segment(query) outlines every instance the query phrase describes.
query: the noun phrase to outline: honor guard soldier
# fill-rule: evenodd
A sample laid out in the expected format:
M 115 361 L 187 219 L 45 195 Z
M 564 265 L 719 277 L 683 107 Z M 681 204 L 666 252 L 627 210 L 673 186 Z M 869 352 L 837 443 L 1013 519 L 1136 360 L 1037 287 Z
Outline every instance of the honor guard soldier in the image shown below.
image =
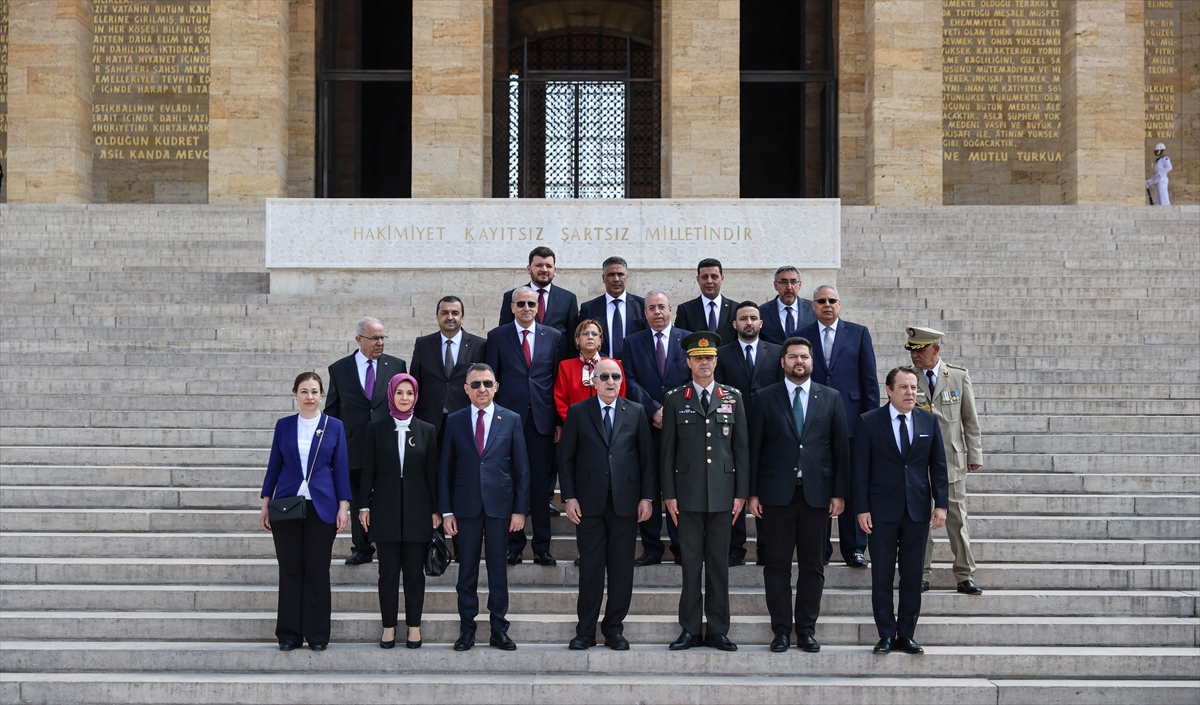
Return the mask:
M 728 581 L 728 554 L 732 525 L 743 508 L 749 492 L 749 438 L 745 403 L 737 388 L 716 383 L 714 376 L 720 337 L 713 332 L 703 331 L 688 335 L 680 342 L 687 355 L 693 379 L 688 384 L 671 390 L 664 396 L 660 464 L 662 494 L 671 520 L 678 526 L 682 553 L 683 582 L 679 606 L 679 619 L 683 632 L 670 646 L 671 651 L 706 646 L 732 652 L 738 647 L 729 640 L 730 612 Z M 707 636 L 702 638 L 702 612 L 707 621 Z M 702 566 L 708 589 L 702 592 Z
M 1154 149 L 1155 160 L 1154 167 L 1154 174 L 1151 179 L 1145 180 L 1145 185 L 1148 192 L 1152 192 L 1152 205 L 1161 206 L 1170 206 L 1170 201 L 1168 189 L 1169 183 L 1169 173 L 1173 169 L 1170 158 L 1166 154 L 1166 147 L 1164 143 L 1157 143 Z
M 971 551 L 965 488 L 966 473 L 976 471 L 982 464 L 981 434 L 975 407 L 970 376 L 965 367 L 941 361 L 938 341 L 945 335 L 940 330 L 908 326 L 905 348 L 910 352 L 913 365 L 922 372 L 918 377 L 917 407 L 936 414 L 944 443 L 949 485 L 949 506 L 946 527 L 953 556 L 953 570 L 958 592 L 971 595 L 983 594 L 972 578 L 976 567 Z M 928 590 L 934 546 L 931 531 L 925 553 L 922 591 Z

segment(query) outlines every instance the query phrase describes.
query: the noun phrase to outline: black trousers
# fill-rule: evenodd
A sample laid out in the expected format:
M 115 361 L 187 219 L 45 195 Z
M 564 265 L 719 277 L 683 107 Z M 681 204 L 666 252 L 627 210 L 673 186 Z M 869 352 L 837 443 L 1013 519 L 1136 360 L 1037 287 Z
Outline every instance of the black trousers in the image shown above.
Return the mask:
M 554 454 L 553 436 L 540 434 L 531 420 L 524 428 L 524 432 L 530 468 L 530 501 L 529 514 L 532 527 L 532 549 L 535 555 L 550 551 L 551 529 L 548 498 L 550 491 L 550 472 Z M 509 533 L 508 550 L 518 554 L 522 553 L 527 543 L 527 538 L 524 531 Z
M 272 534 L 280 572 L 276 635 L 280 643 L 287 642 L 300 646 L 305 639 L 310 644 L 327 644 L 330 639 L 331 604 L 330 569 L 333 543 L 336 535 L 336 525 L 323 522 L 318 516 L 312 501 L 307 500 L 305 519 L 272 522 Z
M 731 529 L 731 537 L 729 557 L 737 561 L 746 560 L 747 552 L 746 544 L 748 539 L 747 518 L 747 512 L 743 509 Z M 757 534 L 755 538 L 756 554 L 759 560 L 763 559 L 766 551 L 762 529 L 760 522 Z
M 405 617 L 406 627 L 421 627 L 425 588 L 424 562 L 428 553 L 429 543 L 404 541 L 382 542 L 376 544 L 378 555 L 378 590 L 383 629 L 397 627 L 399 603 L 399 587 L 402 570 L 405 601 Z
M 665 521 L 671 544 L 670 548 L 673 556 L 681 557 L 679 534 L 676 526 L 665 514 L 665 509 L 660 496 L 655 500 L 650 518 L 639 524 L 639 531 L 644 555 L 655 558 L 662 558 L 665 551 L 665 545 L 662 539 L 662 526 Z M 661 430 L 651 426 L 651 435 L 654 459 L 659 457 L 661 440 Z
M 352 551 L 369 556 L 374 555 L 375 549 L 371 544 L 369 533 L 357 519 L 359 512 L 366 504 L 360 496 L 360 489 L 362 474 L 362 468 L 351 468 L 349 472 L 352 494 L 352 499 L 350 509 L 351 523 Z
M 583 516 L 576 530 L 580 562 L 579 571 L 579 592 L 577 604 L 578 621 L 576 635 L 594 636 L 605 591 L 605 575 L 607 571 L 607 588 L 608 598 L 603 621 L 599 627 L 605 636 L 622 633 L 624 619 L 628 613 L 632 596 L 637 533 L 637 517 L 620 517 L 615 514 L 610 491 L 604 513 L 599 516 Z
M 488 603 L 491 631 L 495 633 L 507 632 L 509 625 L 506 616 L 509 604 L 507 584 L 507 572 L 506 553 L 511 517 L 501 519 L 489 517 L 482 513 L 478 516 L 470 518 L 457 517 L 459 554 L 460 563 L 457 589 L 461 631 L 476 633 L 476 617 L 479 611 L 478 587 L 479 565 L 481 554 L 486 546 L 486 563 L 488 575 Z
M 913 522 L 906 513 L 899 522 L 874 522 L 872 533 L 867 537 L 871 553 L 872 593 L 872 604 L 875 621 L 880 638 L 899 636 L 913 638 L 921 604 L 921 579 L 924 561 L 924 553 L 929 530 L 928 521 Z M 899 599 L 898 614 L 894 611 L 893 586 L 898 562 L 899 568 Z
M 764 581 L 765 597 L 774 634 L 791 635 L 793 623 L 798 634 L 814 632 L 820 609 L 824 582 L 824 535 L 828 522 L 828 508 L 813 508 L 805 501 L 801 487 L 797 485 L 790 504 L 764 507 L 759 531 L 768 537 L 765 552 Z M 794 552 L 796 556 L 798 567 L 794 613 L 791 598 L 791 563 Z
M 841 556 L 847 563 L 853 559 L 855 552 L 864 552 L 868 547 L 867 534 L 857 525 L 857 514 L 859 510 L 853 506 L 851 497 L 847 496 L 844 501 L 844 512 L 837 518 L 839 533 L 839 547 Z M 833 519 L 829 519 L 825 529 L 826 541 L 824 557 L 827 561 L 833 554 L 831 539 Z M 853 449 L 851 446 L 851 468 L 854 464 Z M 850 444 L 853 446 L 853 437 Z M 872 561 L 874 556 L 872 551 Z
M 731 512 L 694 512 L 680 511 L 678 515 L 680 544 L 682 551 L 683 582 L 679 606 L 679 619 L 681 627 L 696 636 L 702 633 L 702 612 L 707 621 L 708 634 L 727 634 L 730 626 L 730 604 L 728 584 L 728 551 L 732 516 Z M 701 571 L 703 567 L 705 589 L 701 592 Z

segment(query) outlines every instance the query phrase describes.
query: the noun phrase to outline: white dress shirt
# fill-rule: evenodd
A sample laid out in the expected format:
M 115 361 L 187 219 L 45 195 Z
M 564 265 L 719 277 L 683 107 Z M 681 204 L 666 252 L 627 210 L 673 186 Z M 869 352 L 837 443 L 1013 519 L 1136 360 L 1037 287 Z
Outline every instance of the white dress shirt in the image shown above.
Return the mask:
M 370 361 L 360 350 L 355 352 L 355 361 L 357 366 L 358 376 L 360 384 L 360 389 L 366 389 L 366 375 L 369 361 L 375 363 L 376 380 L 378 380 L 379 371 L 378 364 L 378 360 Z
M 404 461 L 406 450 L 406 445 L 410 427 L 412 416 L 404 420 L 393 418 L 397 435 L 398 451 L 398 459 L 401 472 L 401 478 L 403 478 L 404 465 Z
M 789 306 L 783 303 L 782 300 L 777 298 L 777 308 L 780 321 L 781 327 L 786 333 L 787 327 L 787 311 L 792 309 L 793 317 L 793 324 L 798 331 L 800 323 L 798 312 L 798 308 L 799 298 Z
M 490 434 L 490 428 L 495 411 L 495 404 L 491 403 L 489 406 L 483 409 L 484 444 L 485 448 Z M 471 404 L 469 417 L 470 421 L 471 438 L 474 439 L 474 433 L 478 421 L 480 409 Z M 452 516 L 454 512 L 443 513 L 443 517 Z
M 710 308 L 710 303 L 715 304 L 715 315 L 718 326 L 720 325 L 720 320 L 722 312 L 722 297 L 719 293 L 714 299 L 709 299 L 701 293 L 700 297 L 703 310 L 703 322 L 706 326 L 709 314 L 713 309 Z
M 901 449 L 901 441 L 899 416 L 903 413 L 906 417 L 906 422 L 907 432 L 911 446 L 914 436 L 914 432 L 913 411 L 905 412 L 900 411 L 889 402 L 889 413 L 892 423 L 892 428 L 895 442 L 897 443 L 897 448 Z
M 310 420 L 301 416 L 297 416 L 297 445 L 301 462 L 302 482 L 297 493 L 299 495 L 311 500 L 311 494 L 308 486 L 309 456 L 316 431 L 321 415 L 319 414 Z
M 441 333 L 440 344 L 439 357 L 444 363 L 447 341 L 449 341 L 452 360 L 456 365 L 461 348 L 461 344 L 463 335 L 461 328 L 452 338 L 446 338 L 443 332 Z
M 797 385 L 789 379 L 785 377 L 784 381 L 790 403 L 792 404 L 794 408 L 796 389 L 800 389 L 800 402 L 806 420 L 809 405 L 811 378 L 807 379 L 801 384 Z M 797 469 L 797 477 L 802 477 L 802 469 Z
M 751 364 L 757 364 L 759 341 L 758 337 L 752 342 L 747 342 L 738 337 L 738 343 L 741 355 L 744 359 L 746 355 L 746 348 L 751 347 Z
M 531 325 L 528 329 L 522 327 L 519 321 L 514 321 L 514 325 L 517 331 L 517 335 L 518 345 L 523 346 L 525 339 L 523 332 L 528 330 L 528 334 L 527 338 L 530 351 L 530 359 L 533 359 L 535 352 L 536 322 Z

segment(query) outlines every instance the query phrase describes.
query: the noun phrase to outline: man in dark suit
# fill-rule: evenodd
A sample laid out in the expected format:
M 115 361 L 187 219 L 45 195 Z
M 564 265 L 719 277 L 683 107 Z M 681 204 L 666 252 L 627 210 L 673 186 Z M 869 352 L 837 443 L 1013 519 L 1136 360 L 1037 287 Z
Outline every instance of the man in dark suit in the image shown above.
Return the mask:
M 786 338 L 798 335 L 797 331 L 817 320 L 812 308 L 812 302 L 799 296 L 802 285 L 802 279 L 798 269 L 790 265 L 783 265 L 775 271 L 773 284 L 778 296 L 758 307 L 763 324 L 760 337 L 772 343 L 781 344 Z
M 624 258 L 613 256 L 603 262 L 603 279 L 606 291 L 603 295 L 583 303 L 580 309 L 578 320 L 592 319 L 601 322 L 604 346 L 601 352 L 604 356 L 619 359 L 624 346 L 624 340 L 631 334 L 648 328 L 644 312 L 645 300 L 626 292 L 627 276 L 627 264 Z
M 761 322 L 758 305 L 748 301 L 736 305 L 735 327 L 738 338 L 719 347 L 715 377 L 718 382 L 735 387 L 740 391 L 747 404 L 752 404 L 758 390 L 777 383 L 783 379 L 783 369 L 777 362 L 780 357 L 780 347 L 760 339 Z M 729 567 L 745 565 L 747 534 L 745 512 L 739 515 L 732 529 L 729 557 Z M 758 544 L 758 563 L 763 564 L 763 546 L 760 533 Z
M 795 337 L 785 340 L 781 362 L 786 380 L 759 391 L 750 411 L 750 455 L 752 468 L 749 509 L 758 519 L 759 537 L 766 536 L 764 586 L 774 637 L 770 647 L 773 652 L 788 651 L 793 624 L 797 633 L 797 646 L 810 653 L 821 650 L 814 636 L 823 591 L 825 534 L 830 518 L 841 514 L 849 489 L 850 455 L 845 416 L 840 395 L 835 390 L 812 382 L 811 344 L 806 339 Z M 793 623 L 791 604 L 791 560 L 794 551 L 797 557 L 798 571 Z
M 799 336 L 812 341 L 813 369 L 812 378 L 814 382 L 836 389 L 841 393 L 853 455 L 858 418 L 862 413 L 879 407 L 880 401 L 876 362 L 869 330 L 864 326 L 840 319 L 840 301 L 835 287 L 824 285 L 816 289 L 812 306 L 817 320 L 799 331 Z M 857 512 L 852 495 L 839 519 L 839 540 L 841 556 L 850 567 L 867 568 L 864 552 L 867 547 L 866 535 L 854 519 Z M 832 543 L 826 543 L 826 561 L 832 553 Z
M 915 408 L 918 386 L 916 370 L 908 366 L 892 369 L 885 380 L 889 404 L 860 415 L 860 430 L 854 439 L 852 490 L 859 525 L 867 533 L 872 560 L 872 602 L 874 617 L 880 639 L 873 652 L 883 655 L 896 648 L 915 655 L 924 651 L 913 639 L 921 603 L 921 578 L 928 533 L 945 525 L 948 505 L 948 479 L 945 452 L 937 418 L 933 413 Z M 898 562 L 899 570 L 899 609 L 894 608 L 892 591 Z
M 522 530 L 525 522 L 524 509 L 530 500 L 529 468 L 520 416 L 492 402 L 497 386 L 494 373 L 485 363 L 475 363 L 469 367 L 465 389 L 472 405 L 448 415 L 439 469 L 439 503 L 447 533 L 458 538 L 460 563 L 457 586 L 460 635 L 454 644 L 454 651 L 467 651 L 474 645 L 479 602 L 477 592 L 481 547 L 486 546 L 491 636 L 489 645 L 505 650 L 515 650 L 516 646 L 508 636 L 508 595 L 505 556 L 509 532 Z
M 709 257 L 698 262 L 696 279 L 702 295 L 679 305 L 675 323 L 678 328 L 689 331 L 707 331 L 716 332 L 722 341 L 732 341 L 736 336 L 733 326 L 735 301 L 721 295 L 721 290 L 723 283 L 723 269 L 720 261 Z
M 627 396 L 642 406 L 651 426 L 651 435 L 656 458 L 659 451 L 663 418 L 662 405 L 666 392 L 686 383 L 691 375 L 681 343 L 689 332 L 670 325 L 672 309 L 666 294 L 660 291 L 653 291 L 646 295 L 645 313 L 649 329 L 630 335 L 621 354 L 621 363 L 627 378 Z M 661 563 L 665 551 L 661 535 L 663 518 L 657 498 L 649 519 L 641 523 L 639 527 L 643 550 L 635 565 L 642 566 Z M 672 554 L 676 563 L 681 563 L 681 553 L 676 526 L 668 520 L 667 525 Z
M 439 332 L 417 338 L 413 349 L 411 375 L 419 381 L 420 393 L 415 411 L 416 417 L 434 426 L 440 448 L 443 437 L 445 416 L 469 405 L 468 395 L 463 391 L 467 370 L 471 364 L 486 361 L 486 342 L 484 338 L 469 333 L 462 329 L 465 307 L 459 296 L 447 295 L 437 303 L 437 318 Z
M 527 288 L 534 292 L 538 306 L 535 318 L 537 323 L 557 330 L 562 335 L 563 357 L 570 357 L 574 352 L 574 335 L 578 320 L 579 305 L 575 294 L 552 283 L 556 275 L 556 255 L 550 247 L 538 246 L 529 253 L 526 271 L 530 277 L 530 283 L 506 292 L 503 297 L 499 318 L 500 328 L 516 320 L 511 306 L 514 292 Z
M 533 531 L 533 558 L 538 565 L 551 566 L 557 563 L 550 553 L 551 527 L 547 501 L 550 491 L 550 470 L 553 459 L 555 434 L 559 423 L 553 395 L 560 355 L 560 335 L 557 330 L 536 322 L 537 294 L 529 288 L 521 288 L 512 293 L 513 322 L 493 329 L 487 335 L 487 362 L 495 373 L 499 387 L 496 397 L 497 403 L 516 412 L 521 418 L 530 467 L 531 504 L 517 508 L 530 514 Z M 527 537 L 522 529 L 510 535 L 507 559 L 510 565 L 520 564 Z
M 365 504 L 359 492 L 369 423 L 389 417 L 387 387 L 392 376 L 406 372 L 406 361 L 383 353 L 387 337 L 382 322 L 368 316 L 357 323 L 355 340 L 360 350 L 328 366 L 329 385 L 325 406 L 325 413 L 342 421 L 346 433 L 350 479 L 352 491 L 351 515 L 355 517 Z M 351 566 L 369 563 L 373 560 L 374 548 L 370 543 L 369 534 L 358 521 L 352 521 L 352 554 L 344 563 Z
M 608 576 L 607 605 L 601 628 L 605 645 L 615 650 L 627 650 L 630 644 L 623 635 L 623 621 L 628 612 L 632 596 L 638 522 L 648 519 L 658 495 L 658 485 L 648 422 L 640 404 L 620 397 L 621 367 L 613 360 L 601 360 L 591 375 L 598 396 L 572 405 L 567 414 L 557 456 L 567 517 L 576 525 L 580 570 L 576 636 L 568 643 L 571 650 L 584 650 L 596 643 L 596 626 L 605 592 L 605 572 Z

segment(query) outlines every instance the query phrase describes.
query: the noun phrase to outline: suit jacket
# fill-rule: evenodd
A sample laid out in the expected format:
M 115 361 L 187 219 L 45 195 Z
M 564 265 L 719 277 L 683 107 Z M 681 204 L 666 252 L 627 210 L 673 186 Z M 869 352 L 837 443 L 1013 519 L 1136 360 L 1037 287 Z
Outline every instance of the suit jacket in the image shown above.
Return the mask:
M 935 415 L 917 408 L 912 411 L 913 438 L 907 457 L 902 457 L 891 425 L 890 404 L 861 415 L 861 433 L 853 438 L 852 505 L 860 513 L 870 511 L 873 521 L 899 522 L 906 513 L 913 522 L 928 522 L 931 515 L 931 500 L 936 508 L 948 509 L 948 483 L 944 447 Z
M 547 308 L 542 325 L 555 329 L 563 336 L 558 343 L 562 346 L 561 354 L 564 359 L 576 353 L 574 342 L 574 334 L 579 318 L 579 305 L 575 294 L 557 285 L 552 285 L 548 293 Z M 515 318 L 511 308 L 513 290 L 506 291 L 503 297 L 499 320 L 499 327 L 512 324 Z
M 494 404 L 494 414 L 483 454 L 479 453 L 475 442 L 473 416 L 474 405 L 457 411 L 447 417 L 447 427 L 441 451 L 438 484 L 439 511 L 443 514 L 452 513 L 458 517 L 472 518 L 484 513 L 487 517 L 509 519 L 514 514 L 527 514 L 530 507 L 530 470 L 520 415 Z
M 614 403 L 612 441 L 608 440 L 603 424 L 599 399 L 593 398 L 573 404 L 568 411 L 556 457 L 558 465 L 560 486 L 563 500 L 578 499 L 583 516 L 602 516 L 611 490 L 614 514 L 624 517 L 637 517 L 638 502 L 657 499 L 658 483 L 648 421 L 642 408 L 635 402 L 619 397 Z
M 760 331 L 760 338 L 781 346 L 787 336 L 779 316 L 779 296 L 759 306 L 759 316 L 763 321 L 763 325 Z M 810 300 L 798 297 L 792 307 L 796 309 L 795 332 L 799 334 L 800 329 L 812 323 L 817 320 Z M 809 341 L 815 344 L 817 341 Z
M 814 508 L 828 507 L 831 497 L 844 498 L 848 496 L 850 480 L 850 449 L 841 397 L 836 390 L 811 382 L 802 435 L 797 433 L 786 383 L 780 382 L 760 391 L 751 405 L 750 428 L 751 496 L 758 496 L 761 504 L 768 506 L 785 506 L 792 501 L 796 485 L 795 480 L 798 469 L 802 472 L 804 500 Z
M 335 524 L 339 501 L 350 501 L 352 497 L 347 460 L 347 445 L 343 424 L 337 419 L 327 415 L 318 421 L 317 432 L 310 447 L 308 458 L 300 459 L 297 438 L 297 428 L 299 415 L 295 414 L 279 419 L 276 424 L 264 482 L 260 497 L 293 497 L 298 495 L 301 484 L 312 468 L 309 491 L 318 515 L 324 523 Z
M 438 506 L 438 475 L 439 455 L 433 426 L 415 418 L 411 418 L 404 449 L 404 465 L 400 464 L 399 433 L 391 416 L 369 424 L 360 494 L 364 504 L 371 509 L 370 537 L 372 541 L 401 541 L 424 542 L 430 540 L 432 529 L 431 517 Z
M 701 296 L 694 299 L 684 302 L 678 306 L 676 315 L 675 326 L 687 331 L 708 331 L 708 314 L 706 300 Z M 730 342 L 736 338 L 736 332 L 733 325 L 735 314 L 736 301 L 722 294 L 721 304 L 718 314 L 718 327 L 715 332 L 721 337 L 722 343 Z
M 839 319 L 830 361 L 824 359 L 819 321 L 815 321 L 799 331 L 798 335 L 809 340 L 812 345 L 813 369 L 811 377 L 814 382 L 834 388 L 841 393 L 847 420 L 848 435 L 855 438 L 859 417 L 862 413 L 880 407 L 880 399 L 875 356 L 869 331 L 866 327 Z
M 628 337 L 621 358 L 622 367 L 627 376 L 629 396 L 643 407 L 648 418 L 662 407 L 662 403 L 667 391 L 691 381 L 691 372 L 686 361 L 686 355 L 681 346 L 681 341 L 690 331 L 672 326 L 668 340 L 664 338 L 666 356 L 665 375 L 659 372 L 654 330 L 648 328 Z
M 560 362 L 554 388 L 555 407 L 559 418 L 565 419 L 571 405 L 597 395 L 594 387 L 586 386 L 582 383 L 583 362 L 578 356 Z M 619 392 L 619 397 L 627 397 L 627 382 L 626 377 L 622 368 L 622 376 Z M 601 360 L 609 360 L 612 358 L 602 357 Z M 620 361 L 614 360 L 620 367 Z
M 349 468 L 359 469 L 363 467 L 363 455 L 366 445 L 367 426 L 373 421 L 390 418 L 387 400 L 387 389 L 390 379 L 397 374 L 406 372 L 405 360 L 384 354 L 376 363 L 376 382 L 372 397 L 369 401 L 363 393 L 354 353 L 347 357 L 338 360 L 328 367 L 329 379 L 327 392 L 325 396 L 325 413 L 343 422 L 348 445 Z
M 739 338 L 732 343 L 721 346 L 718 350 L 718 358 L 715 377 L 718 382 L 732 386 L 738 389 L 746 399 L 747 403 L 752 403 L 759 390 L 783 380 L 783 369 L 780 363 L 780 346 L 759 339 L 753 376 L 747 366 L 744 345 Z
M 554 386 L 560 359 L 559 342 L 561 335 L 552 327 L 534 323 L 532 365 L 526 364 L 521 341 L 514 324 L 502 324 L 487 334 L 487 362 L 494 370 L 499 387 L 495 396 L 495 403 L 517 412 L 525 425 L 531 424 L 542 435 L 552 435 L 559 421 L 554 402 Z
M 624 340 L 634 333 L 649 328 L 644 313 L 645 302 L 643 298 L 627 293 L 625 299 L 626 305 L 621 307 L 621 312 L 625 322 L 625 329 L 620 348 L 613 350 L 611 344 L 612 340 L 608 322 L 608 313 L 607 292 L 594 299 L 584 302 L 580 308 L 577 320 L 593 319 L 599 321 L 602 327 L 604 343 L 601 349 L 601 353 L 611 358 L 619 358 L 624 346 Z M 565 335 L 571 335 L 573 343 L 574 328 Z
M 417 338 L 414 345 L 411 374 L 417 380 L 420 387 L 415 413 L 416 417 L 434 426 L 435 434 L 440 433 L 444 408 L 452 413 L 471 404 L 463 388 L 469 366 L 474 363 L 486 361 L 486 342 L 484 338 L 463 331 L 460 347 L 451 376 L 447 378 L 444 369 L 444 339 L 439 332 Z
M 937 416 L 945 447 L 949 482 L 956 482 L 966 477 L 968 465 L 982 465 L 983 457 L 980 427 L 975 407 L 972 386 L 968 371 L 963 367 L 939 361 L 936 387 L 931 395 L 928 386 L 928 380 L 922 371 L 918 369 L 918 382 L 920 393 L 924 395 L 925 407 Z
M 699 396 L 690 382 L 685 386 L 668 391 L 663 403 L 663 423 L 660 456 L 660 480 L 663 499 L 677 499 L 679 511 L 708 512 L 731 511 L 734 498 L 748 498 L 750 482 L 749 433 L 745 404 L 738 390 L 727 385 L 717 384 L 707 409 L 701 407 Z M 728 411 L 721 411 L 726 404 L 733 408 Z

